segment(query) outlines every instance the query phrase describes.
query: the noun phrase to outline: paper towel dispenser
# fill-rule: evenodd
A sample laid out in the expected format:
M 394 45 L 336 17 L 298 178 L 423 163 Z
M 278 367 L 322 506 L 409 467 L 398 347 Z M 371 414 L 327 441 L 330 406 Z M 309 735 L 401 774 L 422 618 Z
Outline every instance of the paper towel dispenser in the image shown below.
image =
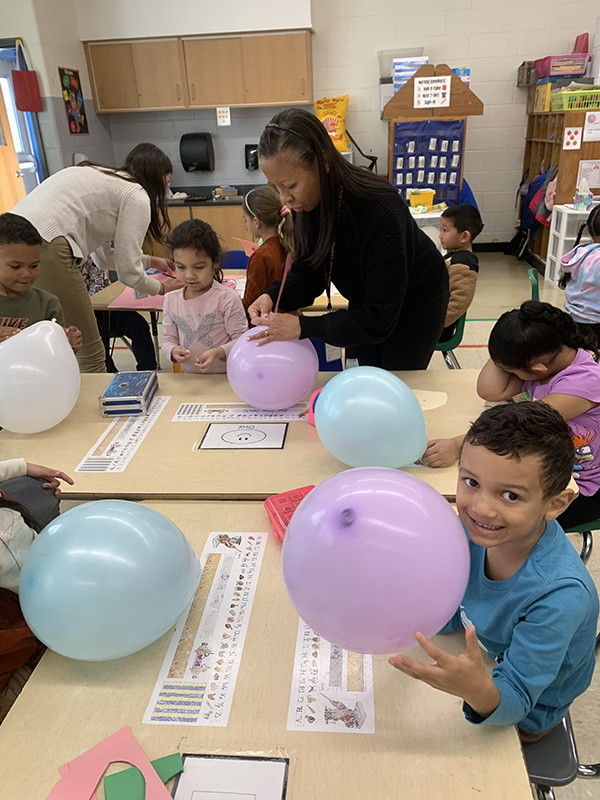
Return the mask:
M 186 172 L 197 171 L 214 171 L 214 152 L 211 134 L 207 132 L 200 132 L 196 133 L 188 133 L 183 135 L 180 140 L 180 157 L 183 167 Z

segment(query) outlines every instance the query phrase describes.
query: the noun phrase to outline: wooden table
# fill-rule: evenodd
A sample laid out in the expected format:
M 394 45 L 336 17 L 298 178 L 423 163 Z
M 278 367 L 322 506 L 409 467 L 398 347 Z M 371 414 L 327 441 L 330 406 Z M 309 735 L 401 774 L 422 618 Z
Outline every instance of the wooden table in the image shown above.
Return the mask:
M 141 722 L 170 639 L 171 633 L 141 652 L 117 661 L 94 663 L 72 661 L 48 651 L 0 728 L 0 784 L 3 798 L 43 800 L 59 777 L 58 767 L 77 756 L 124 725 L 129 725 L 150 760 L 174 752 L 236 752 L 280 749 L 291 758 L 288 800 L 438 800 L 443 797 L 449 800 L 531 800 L 531 792 L 515 729 L 477 728 L 464 721 L 460 700 L 406 677 L 388 665 L 385 656 L 374 657 L 375 734 L 292 732 L 286 730 L 298 617 L 286 595 L 280 571 L 280 545 L 269 536 L 256 593 L 229 722 L 226 728 L 167 725 L 145 725 Z M 260 503 L 172 503 L 148 504 L 170 517 L 182 530 L 199 553 L 210 531 L 269 531 L 269 523 Z M 464 644 L 464 636 L 440 637 L 445 648 L 459 653 Z
M 231 499 L 259 500 L 283 491 L 319 482 L 347 468 L 323 447 L 315 429 L 305 420 L 290 423 L 284 448 L 280 450 L 195 450 L 194 445 L 201 440 L 208 423 L 170 422 L 181 402 L 238 402 L 224 374 L 160 374 L 158 395 L 170 395 L 171 399 L 123 473 L 75 473 L 74 469 L 106 429 L 110 421 L 99 414 L 98 398 L 108 383 L 109 376 L 101 374 L 83 374 L 81 391 L 77 404 L 67 419 L 51 430 L 33 435 L 16 434 L 0 430 L 0 458 L 24 457 L 28 461 L 58 468 L 72 475 L 76 485 L 64 487 L 64 498 L 90 499 L 101 497 L 133 499 Z M 413 389 L 445 391 L 448 395 L 448 404 L 425 413 L 429 439 L 460 434 L 485 406 L 475 392 L 478 370 L 426 370 L 398 374 Z M 454 466 L 446 469 L 412 468 L 406 470 L 424 479 L 444 495 L 454 497 L 458 470 Z M 335 373 L 320 373 L 317 385 L 323 386 Z

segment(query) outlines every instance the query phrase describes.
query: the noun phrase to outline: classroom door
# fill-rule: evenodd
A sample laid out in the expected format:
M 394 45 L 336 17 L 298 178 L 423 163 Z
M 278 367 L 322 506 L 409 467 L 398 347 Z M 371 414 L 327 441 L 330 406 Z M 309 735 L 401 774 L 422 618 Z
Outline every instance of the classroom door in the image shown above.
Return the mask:
M 1 91 L 0 94 L 0 213 L 9 212 L 22 197 L 26 194 L 22 175 L 19 165 L 17 154 L 14 147 L 5 106 Z

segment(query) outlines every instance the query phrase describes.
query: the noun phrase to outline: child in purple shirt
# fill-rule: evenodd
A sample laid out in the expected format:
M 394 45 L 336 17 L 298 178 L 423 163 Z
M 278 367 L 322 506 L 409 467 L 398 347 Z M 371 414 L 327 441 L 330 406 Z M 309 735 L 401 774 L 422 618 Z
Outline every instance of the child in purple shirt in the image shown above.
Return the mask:
M 574 447 L 574 474 L 580 494 L 557 520 L 564 530 L 600 518 L 600 387 L 600 366 L 597 362 L 599 355 L 596 337 L 592 332 L 582 332 L 566 312 L 547 303 L 527 300 L 520 308 L 503 313 L 492 330 L 488 344 L 490 358 L 479 375 L 477 389 L 479 396 L 488 401 L 497 402 L 519 396 L 531 401 L 542 400 L 556 409 L 566 421 L 571 430 Z M 455 460 L 464 437 L 460 435 L 452 439 L 431 441 L 422 459 L 431 466 L 447 466 Z

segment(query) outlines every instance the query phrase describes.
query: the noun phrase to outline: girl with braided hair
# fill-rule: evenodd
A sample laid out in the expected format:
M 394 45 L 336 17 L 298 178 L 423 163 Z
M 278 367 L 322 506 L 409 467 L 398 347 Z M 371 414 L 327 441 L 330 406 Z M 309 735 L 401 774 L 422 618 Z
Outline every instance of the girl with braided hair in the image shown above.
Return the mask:
M 565 529 L 600 517 L 600 371 L 598 345 L 594 332 L 582 332 L 566 312 L 550 304 L 537 301 L 525 301 L 520 308 L 503 313 L 492 329 L 488 344 L 490 358 L 478 376 L 477 391 L 482 400 L 497 402 L 519 397 L 532 401 L 542 401 L 554 407 L 566 421 L 571 429 L 574 446 L 574 476 L 578 482 L 579 496 L 557 520 Z M 431 441 L 422 459 L 430 466 L 447 466 L 457 460 L 464 435 L 452 439 Z
M 600 342 L 600 205 L 596 205 L 591 211 L 586 221 L 580 227 L 573 249 L 561 258 L 562 273 L 558 286 L 565 291 L 565 308 L 583 332 L 592 330 Z M 586 227 L 593 241 L 583 244 L 579 244 Z

